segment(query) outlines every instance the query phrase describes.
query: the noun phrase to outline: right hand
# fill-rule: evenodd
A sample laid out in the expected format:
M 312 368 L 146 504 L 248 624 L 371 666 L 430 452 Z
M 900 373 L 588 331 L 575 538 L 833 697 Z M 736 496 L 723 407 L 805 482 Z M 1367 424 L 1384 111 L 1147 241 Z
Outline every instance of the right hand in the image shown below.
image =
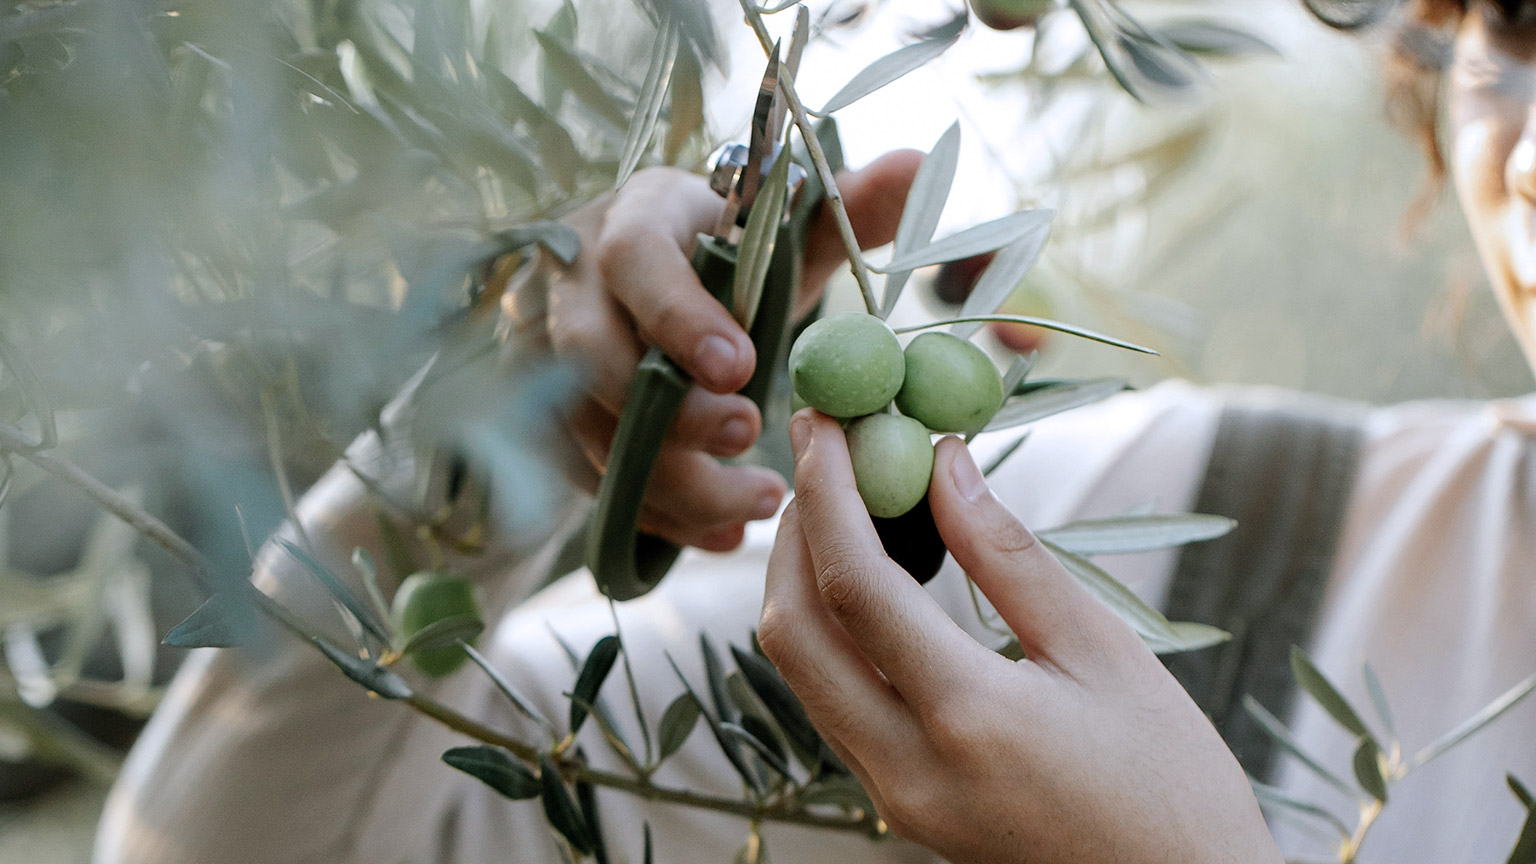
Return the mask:
M 595 200 L 563 220 L 581 235 L 582 248 L 576 263 L 566 268 L 545 258 L 538 273 L 520 286 L 509 305 L 515 329 L 546 340 L 555 354 L 585 368 L 584 392 L 565 415 L 565 426 L 585 458 L 577 481 L 593 490 L 603 470 L 634 371 L 648 345 L 657 345 L 696 381 L 666 439 L 646 491 L 640 528 L 677 544 L 725 552 L 741 544 L 745 522 L 772 516 L 786 491 L 782 478 L 766 467 L 725 464 L 718 459 L 740 455 L 755 442 L 761 429 L 761 414 L 750 400 L 736 393 L 752 377 L 756 354 L 747 334 L 701 284 L 689 264 L 697 233 L 712 231 L 724 204 L 701 177 L 671 168 L 638 171 L 620 191 Z M 921 153 L 900 151 L 887 154 L 859 172 L 841 174 L 838 183 L 858 239 L 867 248 L 891 242 Z M 846 255 L 828 207 L 810 225 L 797 315 L 808 311 Z

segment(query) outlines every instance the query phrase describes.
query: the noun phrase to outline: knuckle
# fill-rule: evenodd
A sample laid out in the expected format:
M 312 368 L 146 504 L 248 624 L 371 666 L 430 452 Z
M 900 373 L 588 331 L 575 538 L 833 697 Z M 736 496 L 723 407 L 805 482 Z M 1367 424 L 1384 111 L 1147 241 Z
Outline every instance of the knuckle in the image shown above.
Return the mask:
M 988 533 L 988 541 L 996 552 L 1005 556 L 1013 556 L 1022 554 L 1036 545 L 1037 541 L 1032 532 L 1010 514 L 998 514 Z
M 647 250 L 664 239 L 643 229 L 626 227 L 620 230 L 606 231 L 600 239 L 596 257 L 599 272 L 604 281 L 610 288 L 633 278 L 637 262 Z
M 817 584 L 824 601 L 830 611 L 840 618 L 859 618 L 870 606 L 869 592 L 872 588 L 871 567 L 848 550 L 831 550 L 824 554 L 816 570 Z
M 759 621 L 757 637 L 760 646 L 767 657 L 786 678 L 791 677 L 799 670 L 799 642 L 796 634 L 795 613 L 782 601 L 771 599 L 765 601 Z
M 880 813 L 881 817 L 900 834 L 907 837 L 920 836 L 927 834 L 926 826 L 942 820 L 946 801 L 944 796 L 936 795 L 929 783 L 898 782 L 891 785 L 882 796 L 884 806 Z
M 654 344 L 664 338 L 692 341 L 688 335 L 697 330 L 697 324 L 703 317 L 695 306 L 673 293 L 656 298 L 650 308 L 645 311 L 645 328 Z

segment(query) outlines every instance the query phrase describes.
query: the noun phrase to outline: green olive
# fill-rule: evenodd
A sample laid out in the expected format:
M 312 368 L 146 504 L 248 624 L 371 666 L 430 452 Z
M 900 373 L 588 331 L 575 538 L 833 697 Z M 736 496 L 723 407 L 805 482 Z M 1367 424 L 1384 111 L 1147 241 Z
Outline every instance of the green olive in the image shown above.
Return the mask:
M 862 313 L 852 312 L 829 316 L 811 324 L 794 343 L 789 356 L 789 369 L 795 392 L 811 406 L 828 415 L 840 418 L 856 417 L 877 412 L 889 404 L 901 387 L 905 368 L 901 346 L 892 330 L 879 318 Z
M 1009 30 L 1034 24 L 1040 16 L 1056 7 L 1056 0 L 970 0 L 971 6 L 978 19 L 988 27 L 999 30 Z
M 426 627 L 444 619 L 459 616 L 481 617 L 473 582 L 464 577 L 444 572 L 422 571 L 412 575 L 403 581 L 394 598 L 391 611 L 400 636 L 406 640 Z M 462 647 L 455 646 L 426 648 L 412 652 L 409 658 L 422 674 L 434 678 L 446 676 L 454 671 L 468 658 Z
M 938 433 L 964 433 L 978 430 L 989 421 L 1001 405 L 1004 397 L 1001 376 L 986 353 L 970 342 L 945 332 L 926 332 L 914 339 L 906 348 L 904 382 L 895 399 L 898 409 Z
M 908 512 L 922 500 L 928 489 L 933 466 L 934 450 L 928 430 L 919 422 L 909 417 L 880 413 L 859 418 L 848 425 L 846 433 L 856 486 L 869 514 L 881 518 L 893 518 Z

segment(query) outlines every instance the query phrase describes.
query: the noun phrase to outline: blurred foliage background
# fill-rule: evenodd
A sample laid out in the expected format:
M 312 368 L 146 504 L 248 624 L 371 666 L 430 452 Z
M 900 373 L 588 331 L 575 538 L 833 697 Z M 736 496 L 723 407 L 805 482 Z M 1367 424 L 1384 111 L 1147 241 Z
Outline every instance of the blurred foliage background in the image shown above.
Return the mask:
M 283 518 L 285 497 L 300 493 L 377 414 L 482 291 L 487 261 L 550 236 L 537 226 L 611 186 L 648 47 L 647 8 L 622 0 L 560 3 L 322 0 L 263 3 L 72 0 L 0 5 L 0 417 L 41 438 L 55 428 L 68 456 L 168 521 L 229 572 L 244 572 L 249 548 Z M 970 31 L 962 48 L 839 114 L 853 165 L 893 147 L 927 148 L 958 115 L 966 132 L 958 188 L 978 193 L 952 202 L 940 234 L 1031 203 L 1059 209 L 1053 242 L 1010 311 L 1049 315 L 1160 347 L 1158 364 L 1066 339 L 1046 343 L 1042 371 L 1278 385 L 1372 400 L 1510 395 L 1531 389 L 1530 374 L 1504 331 L 1450 194 L 1411 235 L 1402 226 L 1426 167 L 1414 144 L 1386 124 L 1378 69 L 1382 45 L 1325 31 L 1290 0 L 1130 0 L 1125 6 L 1150 21 L 1202 14 L 1263 35 L 1283 56 L 1211 61 L 1209 87 L 1142 106 L 1114 87 L 1074 19 L 1057 12 L 1035 32 Z M 116 757 L 67 725 L 148 710 L 174 661 L 157 636 L 200 600 L 171 561 L 76 494 L 11 459 L 0 523 L 0 765 L 44 754 L 104 782 Z M 700 91 L 707 115 L 656 146 L 653 157 L 696 168 L 714 144 L 740 136 L 762 55 L 730 4 L 716 6 L 722 44 L 694 43 L 677 74 Z M 952 5 L 924 2 L 816 4 L 823 31 L 798 76 L 807 105 L 820 105 L 860 67 L 945 18 Z M 0 805 L 0 862 L 83 860 L 100 781 L 38 806 Z M 926 317 L 939 305 L 930 292 L 910 291 L 896 317 Z M 511 412 L 476 422 L 515 420 L 521 395 L 490 379 L 481 384 Z M 507 436 L 509 466 L 526 442 Z

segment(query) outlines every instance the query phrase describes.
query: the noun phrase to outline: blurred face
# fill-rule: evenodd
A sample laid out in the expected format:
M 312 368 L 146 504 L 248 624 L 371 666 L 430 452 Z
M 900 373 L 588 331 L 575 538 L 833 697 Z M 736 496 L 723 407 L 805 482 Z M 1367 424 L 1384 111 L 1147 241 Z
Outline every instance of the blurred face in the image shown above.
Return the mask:
M 1473 3 L 1458 33 L 1448 84 L 1451 171 L 1479 252 L 1501 306 L 1532 367 L 1536 370 L 1536 21 L 1529 15 L 1516 15 L 1516 21 L 1505 20 L 1485 3 Z

